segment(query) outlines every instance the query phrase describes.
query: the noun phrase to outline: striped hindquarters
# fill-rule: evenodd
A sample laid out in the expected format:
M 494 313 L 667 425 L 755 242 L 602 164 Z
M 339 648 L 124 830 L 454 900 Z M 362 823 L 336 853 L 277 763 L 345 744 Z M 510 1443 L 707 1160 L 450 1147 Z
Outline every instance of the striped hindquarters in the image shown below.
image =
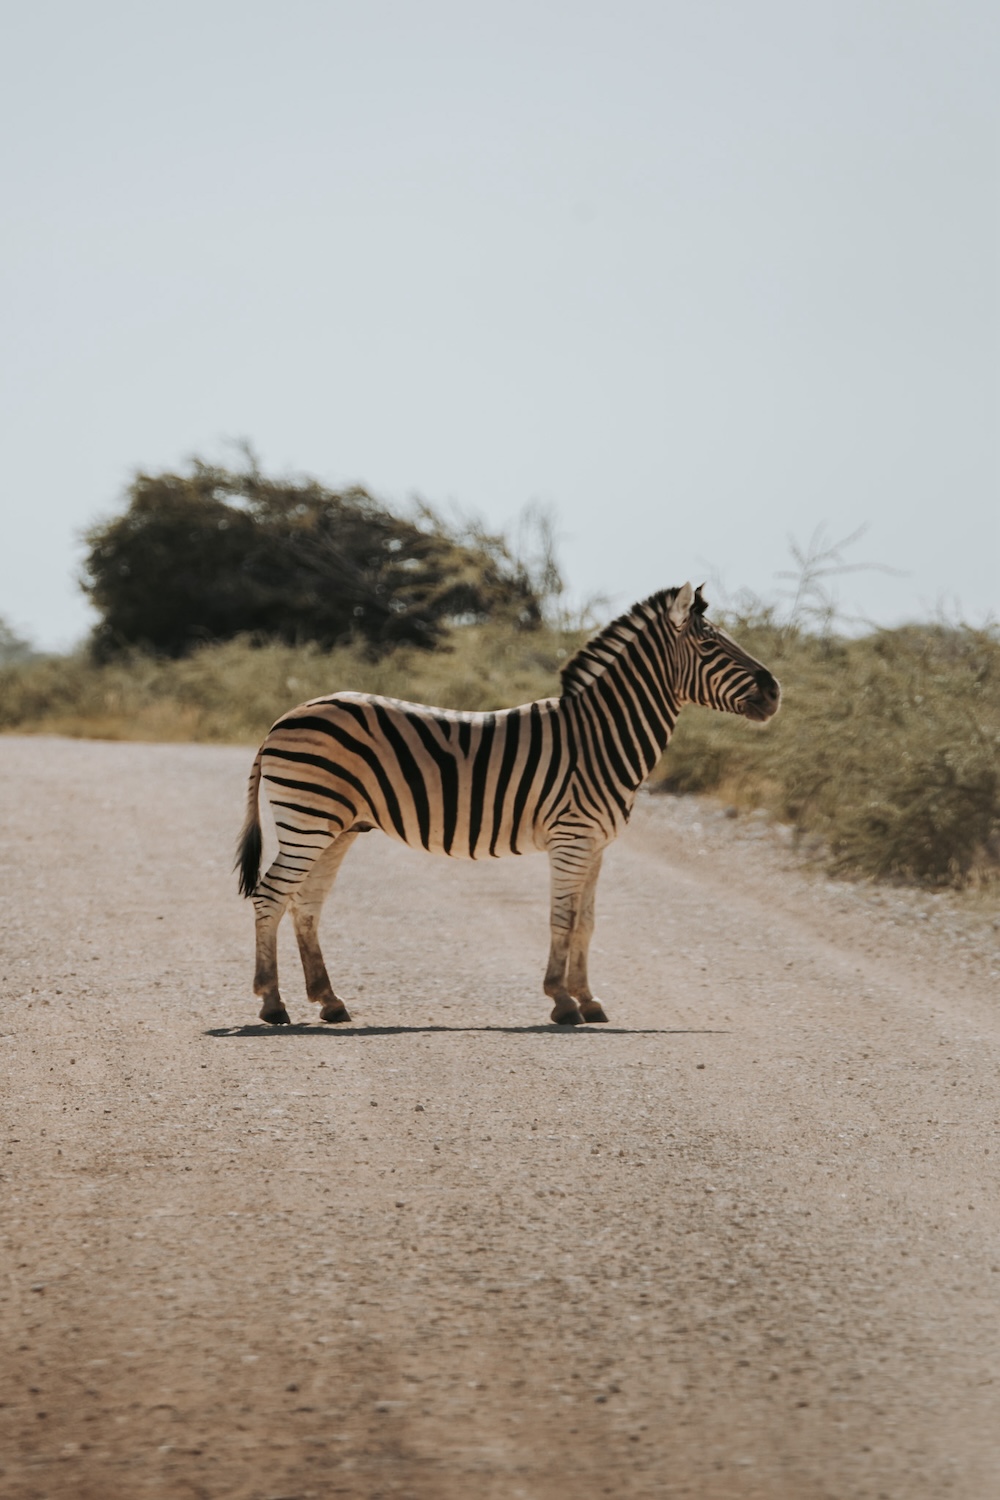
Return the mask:
M 535 839 L 546 812 L 566 789 L 570 756 L 558 700 L 545 700 L 494 713 L 457 713 L 370 695 L 345 693 L 303 704 L 276 723 L 262 746 L 262 773 L 282 843 L 323 830 L 331 837 L 354 826 L 374 826 L 412 846 L 453 856 L 477 858 L 522 853 L 539 846 Z

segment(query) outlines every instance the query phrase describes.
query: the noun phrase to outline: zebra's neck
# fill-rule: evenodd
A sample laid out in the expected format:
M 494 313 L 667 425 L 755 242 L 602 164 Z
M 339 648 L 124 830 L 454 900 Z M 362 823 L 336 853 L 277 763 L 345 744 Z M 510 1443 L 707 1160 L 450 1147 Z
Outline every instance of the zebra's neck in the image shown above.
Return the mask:
M 633 794 L 652 771 L 668 744 L 675 726 L 681 704 L 665 669 L 666 658 L 661 642 L 651 638 L 652 631 L 638 631 L 627 641 L 619 643 L 615 655 L 601 664 L 601 670 L 561 700 L 574 712 L 621 789 Z

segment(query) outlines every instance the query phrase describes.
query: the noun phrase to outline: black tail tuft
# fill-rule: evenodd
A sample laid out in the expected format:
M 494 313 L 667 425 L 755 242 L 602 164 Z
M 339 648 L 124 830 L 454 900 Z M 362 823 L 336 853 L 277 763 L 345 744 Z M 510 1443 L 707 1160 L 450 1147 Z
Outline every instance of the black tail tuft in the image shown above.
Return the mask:
M 239 889 L 242 896 L 249 898 L 253 893 L 259 880 L 262 851 L 262 834 L 259 822 L 255 821 L 243 831 L 238 847 L 235 867 L 239 870 Z
M 258 802 L 262 755 L 259 751 L 253 764 L 248 784 L 246 817 L 239 837 L 234 868 L 240 871 L 239 890 L 244 897 L 251 897 L 259 881 L 262 852 L 262 838 Z

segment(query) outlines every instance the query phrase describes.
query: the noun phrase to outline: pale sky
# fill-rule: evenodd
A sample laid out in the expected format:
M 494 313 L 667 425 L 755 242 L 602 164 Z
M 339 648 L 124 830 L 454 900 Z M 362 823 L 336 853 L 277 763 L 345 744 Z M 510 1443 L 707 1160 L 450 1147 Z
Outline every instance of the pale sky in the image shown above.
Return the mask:
M 844 580 L 843 605 L 885 623 L 944 611 L 977 620 L 1000 613 L 1000 141 L 1000 7 L 992 0 L 656 0 L 652 3 L 274 0 L 35 1 L 6 11 L 0 43 L 3 491 L 0 615 L 47 648 L 82 637 L 91 619 L 75 581 L 83 527 L 116 509 L 132 472 L 180 465 L 193 453 L 226 462 L 231 439 L 249 438 L 269 471 L 313 474 L 331 485 L 359 480 L 394 506 L 417 494 L 504 525 L 531 499 L 556 507 L 565 569 L 577 597 L 600 591 L 620 608 L 654 589 L 708 576 L 773 596 L 790 534 L 870 528 L 853 555 L 904 570 Z

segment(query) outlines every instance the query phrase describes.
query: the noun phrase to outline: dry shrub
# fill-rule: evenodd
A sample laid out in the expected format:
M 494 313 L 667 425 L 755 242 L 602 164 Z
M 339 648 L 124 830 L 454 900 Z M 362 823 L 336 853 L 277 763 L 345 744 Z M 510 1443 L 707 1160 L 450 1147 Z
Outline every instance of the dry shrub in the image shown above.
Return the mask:
M 1000 639 L 996 631 L 934 625 L 878 631 L 855 640 L 783 632 L 767 620 L 737 635 L 781 677 L 785 698 L 781 714 L 762 730 L 687 709 L 657 781 L 665 791 L 712 791 L 741 806 L 766 805 L 776 816 L 824 840 L 836 872 L 931 885 L 964 885 L 995 879 L 1000 872 Z
M 962 885 L 990 878 L 1000 872 L 1000 640 L 991 632 L 935 627 L 910 627 L 859 641 L 851 659 L 850 690 L 858 707 L 851 730 L 853 740 L 846 776 L 833 777 L 821 800 L 829 830 L 834 867 L 882 878 L 893 877 L 933 885 Z M 839 805 L 830 808 L 831 793 Z
M 479 709 L 507 706 L 557 692 L 560 655 L 574 650 L 581 634 L 541 628 L 527 632 L 510 623 L 492 623 L 454 631 L 446 648 L 433 652 L 403 646 L 375 660 L 362 643 L 325 650 L 313 645 L 254 644 L 245 638 L 203 647 L 184 659 L 170 660 L 133 651 L 101 665 L 84 653 L 68 657 L 42 657 L 26 664 L 0 667 L 0 729 L 114 739 L 258 742 L 279 714 L 305 699 L 351 688 L 458 708 Z
M 732 634 L 779 675 L 785 692 L 782 712 L 763 728 L 693 707 L 684 710 L 670 751 L 654 775 L 654 784 L 667 791 L 711 793 L 744 808 L 762 806 L 826 846 L 831 867 L 840 873 L 942 886 L 981 883 L 1000 875 L 1000 636 L 994 631 L 925 624 L 848 639 L 782 628 L 767 611 L 727 622 Z M 446 649 L 429 652 L 403 646 L 374 661 L 361 644 L 324 651 L 315 646 L 255 645 L 245 639 L 205 647 L 184 660 L 168 661 L 134 653 L 100 666 L 85 656 L 35 658 L 0 666 L 0 728 L 111 738 L 258 742 L 272 721 L 296 703 L 340 689 L 359 689 L 456 708 L 479 709 L 508 706 L 558 692 L 558 665 L 583 639 L 583 633 L 542 627 L 529 632 L 498 622 L 453 630 Z

